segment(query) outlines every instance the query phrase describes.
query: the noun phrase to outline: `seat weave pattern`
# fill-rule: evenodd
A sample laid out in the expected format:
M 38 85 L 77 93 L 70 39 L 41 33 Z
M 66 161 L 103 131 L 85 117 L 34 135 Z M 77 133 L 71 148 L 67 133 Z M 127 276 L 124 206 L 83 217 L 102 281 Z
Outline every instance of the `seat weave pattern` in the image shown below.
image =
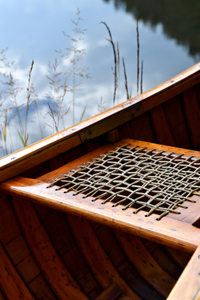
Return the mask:
M 123 211 L 131 207 L 135 208 L 134 213 L 143 210 L 148 211 L 146 216 L 150 216 L 153 212 L 158 214 L 157 221 L 170 212 L 175 213 L 179 213 L 175 209 L 179 207 L 188 208 L 182 204 L 186 201 L 195 202 L 190 198 L 200 187 L 200 159 L 195 159 L 193 156 L 185 158 L 183 154 L 177 155 L 163 151 L 158 151 L 155 149 L 150 150 L 136 146 L 132 147 L 132 148 L 126 144 L 96 158 L 92 161 L 86 163 L 54 180 L 48 187 L 55 185 L 60 186 L 55 190 L 64 189 L 65 194 L 73 190 L 76 194 L 83 194 L 83 198 L 90 197 L 93 202 L 98 199 L 102 199 L 102 205 L 109 201 L 113 203 L 113 206 L 123 205 Z

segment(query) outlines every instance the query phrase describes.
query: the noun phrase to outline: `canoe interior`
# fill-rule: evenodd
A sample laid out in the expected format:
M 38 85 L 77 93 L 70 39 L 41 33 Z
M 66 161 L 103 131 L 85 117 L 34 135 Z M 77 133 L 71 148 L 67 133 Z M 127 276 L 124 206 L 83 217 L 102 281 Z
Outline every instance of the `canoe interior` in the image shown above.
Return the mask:
M 137 236 L 106 225 L 100 222 L 95 222 L 36 203 L 24 200 L 19 197 L 9 196 L 3 191 L 0 196 L 0 269 L 0 299 L 67 299 L 126 300 L 130 299 L 159 300 L 166 299 L 193 254 L 184 250 L 176 249 L 170 245 L 159 243 L 147 238 Z M 110 128 L 109 118 L 99 131 L 101 134 L 96 133 L 94 137 L 73 144 L 65 150 L 55 152 L 54 157 L 38 163 L 30 164 L 30 168 L 18 174 L 24 178 L 41 179 L 46 174 L 83 156 L 107 144 L 125 139 L 130 139 L 186 149 L 199 151 L 200 147 L 200 81 L 199 76 L 188 89 L 180 88 L 181 92 L 172 97 L 168 96 L 166 101 L 160 103 L 132 118 L 128 118 L 123 123 L 108 132 L 103 126 Z M 194 225 L 199 228 L 199 218 Z M 170 299 L 179 299 L 175 296 Z

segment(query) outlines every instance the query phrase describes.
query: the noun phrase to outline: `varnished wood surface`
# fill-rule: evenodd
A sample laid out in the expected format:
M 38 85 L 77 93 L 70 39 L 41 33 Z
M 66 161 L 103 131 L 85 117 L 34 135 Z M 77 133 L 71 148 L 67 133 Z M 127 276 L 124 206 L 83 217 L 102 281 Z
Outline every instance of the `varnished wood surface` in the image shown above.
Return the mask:
M 0 181 L 5 181 L 0 186 L 0 246 L 1 254 L 0 299 L 70 299 L 113 300 L 148 299 L 161 300 L 166 298 L 190 258 L 190 254 L 197 250 L 171 294 L 169 299 L 180 299 L 180 295 L 187 294 L 189 300 L 198 298 L 198 254 L 200 242 L 199 196 L 193 196 L 195 204 L 187 202 L 188 209 L 177 209 L 181 214 L 170 214 L 160 221 L 156 221 L 157 214 L 146 218 L 142 211 L 135 215 L 132 208 L 122 212 L 121 206 L 113 208 L 111 203 L 102 206 L 100 199 L 92 203 L 90 198 L 82 199 L 81 195 L 73 196 L 73 193 L 63 194 L 62 190 L 55 193 L 54 188 L 46 189 L 47 184 L 54 178 L 115 147 L 127 144 L 170 152 L 174 152 L 173 156 L 184 153 L 186 157 L 193 156 L 200 159 L 199 148 L 200 64 L 199 64 L 154 89 L 44 140 L 23 149 L 0 160 Z M 19 177 L 6 181 L 6 180 L 21 173 Z M 187 284 L 187 278 L 190 278 L 191 288 Z
M 145 112 L 170 99 L 192 87 L 200 82 L 200 64 L 198 64 L 159 86 L 141 95 L 108 110 L 81 123 L 67 129 L 61 132 L 25 148 L 0 159 L 0 181 L 6 180 L 43 162 L 65 151 L 86 141 L 94 138 L 127 122 L 132 120 Z
M 157 215 L 153 214 L 147 218 L 145 217 L 146 213 L 145 211 L 141 211 L 133 215 L 134 209 L 130 208 L 124 211 L 120 205 L 113 208 L 112 203 L 108 202 L 105 206 L 101 204 L 102 200 L 98 200 L 92 202 L 90 197 L 83 199 L 81 195 L 74 196 L 72 191 L 65 195 L 62 190 L 54 192 L 54 188 L 47 189 L 47 184 L 41 181 L 32 179 L 16 177 L 0 185 L 1 190 L 12 196 L 16 196 L 26 200 L 29 200 L 43 205 L 88 219 L 92 221 L 96 221 L 117 229 L 119 229 L 160 243 L 193 253 L 200 243 L 200 229 L 194 227 L 189 224 L 172 219 L 164 218 L 157 222 Z
M 34 300 L 34 298 L 23 281 L 20 277 L 3 248 L 0 243 L 0 286 L 3 292 L 7 299 L 11 300 L 13 299 Z
M 57 254 L 45 230 L 37 216 L 34 210 L 33 206 L 31 202 L 26 202 L 18 198 L 13 201 L 14 208 L 23 231 L 29 244 L 29 246 L 41 269 L 48 282 L 52 288 L 56 296 L 60 299 L 79 300 L 79 299 L 88 300 L 84 293 L 82 293 L 80 287 L 74 280 Z
M 186 300 L 199 300 L 200 298 L 200 245 L 196 250 L 179 279 L 176 286 L 174 288 L 167 299 L 170 300 L 175 300 L 179 299 Z

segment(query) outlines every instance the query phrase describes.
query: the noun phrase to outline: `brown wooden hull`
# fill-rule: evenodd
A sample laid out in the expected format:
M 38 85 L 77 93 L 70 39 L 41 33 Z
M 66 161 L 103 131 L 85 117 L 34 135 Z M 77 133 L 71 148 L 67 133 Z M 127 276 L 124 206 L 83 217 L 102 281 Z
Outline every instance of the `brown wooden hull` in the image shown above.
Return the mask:
M 200 64 L 156 88 L 71 128 L 10 155 L 0 160 L 0 188 L 1 192 L 0 211 L 0 299 L 94 299 L 98 300 L 131 299 L 150 299 L 159 300 L 168 298 L 169 300 L 184 299 L 198 299 L 200 284 L 199 276 L 200 234 L 199 230 L 200 204 L 200 195 L 193 195 L 192 199 L 196 201 L 195 206 L 188 202 L 188 210 L 181 211 L 181 215 L 169 214 L 156 222 L 156 213 L 146 218 L 146 212 L 142 210 L 135 215 L 131 214 L 135 208 L 130 208 L 123 213 L 120 205 L 114 208 L 110 202 L 101 207 L 101 200 L 94 202 L 69 193 L 66 202 L 63 194 L 45 188 L 53 179 L 68 171 L 117 146 L 128 144 L 178 154 L 183 154 L 187 157 L 194 156 L 199 160 L 200 138 Z M 190 278 L 190 284 L 186 281 Z

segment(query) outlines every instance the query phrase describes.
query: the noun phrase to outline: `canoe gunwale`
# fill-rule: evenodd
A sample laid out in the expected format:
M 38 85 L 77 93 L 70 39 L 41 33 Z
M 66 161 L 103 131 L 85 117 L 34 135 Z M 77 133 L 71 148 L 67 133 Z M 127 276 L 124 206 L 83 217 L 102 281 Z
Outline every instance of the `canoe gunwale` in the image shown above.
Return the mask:
M 62 131 L 18 151 L 8 155 L 0 159 L 0 182 L 4 181 L 25 171 L 31 167 L 25 162 L 33 157 L 35 162 L 32 162 L 32 167 L 65 151 L 61 145 L 66 144 L 73 149 L 75 140 L 75 145 L 79 145 L 104 133 L 115 128 L 124 123 L 140 115 L 161 103 L 193 86 L 194 84 L 200 83 L 200 63 L 196 64 L 196 65 L 153 89 L 110 109 Z M 47 151 L 49 155 L 42 155 Z M 100 127 L 104 127 L 103 131 Z M 42 156 L 42 161 L 40 157 L 40 156 Z

